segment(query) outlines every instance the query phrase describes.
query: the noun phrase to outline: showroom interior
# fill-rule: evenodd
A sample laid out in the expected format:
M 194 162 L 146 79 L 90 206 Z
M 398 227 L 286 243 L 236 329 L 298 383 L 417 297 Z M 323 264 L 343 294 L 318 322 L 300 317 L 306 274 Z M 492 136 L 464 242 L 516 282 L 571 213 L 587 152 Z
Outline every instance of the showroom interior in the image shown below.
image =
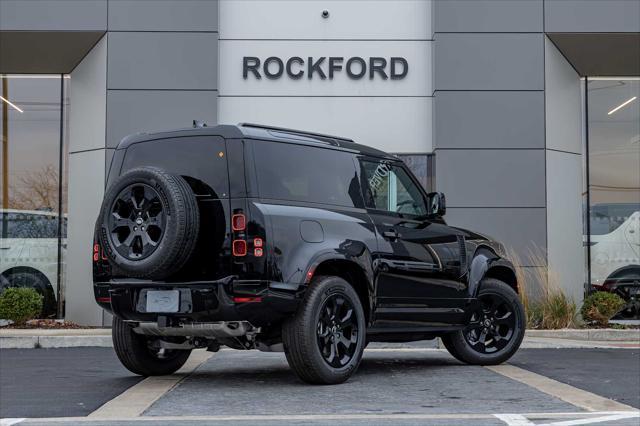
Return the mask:
M 533 0 L 509 2 L 491 0 L 323 1 L 211 1 L 61 0 L 39 1 L 0 0 L 0 126 L 2 130 L 2 211 L 0 248 L 2 287 L 18 281 L 50 291 L 47 313 L 86 325 L 108 325 L 110 321 L 93 301 L 91 282 L 91 251 L 93 227 L 104 191 L 105 177 L 116 145 L 126 134 L 189 127 L 195 118 L 209 123 L 255 122 L 344 136 L 400 156 L 414 171 L 426 189 L 445 192 L 448 202 L 447 223 L 486 232 L 510 246 L 527 276 L 534 280 L 540 270 L 554 277 L 567 295 L 579 303 L 590 284 L 601 285 L 611 274 L 625 272 L 640 274 L 640 0 Z M 242 72 L 243 58 L 294 58 L 402 57 L 408 68 L 404 78 L 352 78 L 343 70 L 330 78 L 316 76 L 263 78 Z

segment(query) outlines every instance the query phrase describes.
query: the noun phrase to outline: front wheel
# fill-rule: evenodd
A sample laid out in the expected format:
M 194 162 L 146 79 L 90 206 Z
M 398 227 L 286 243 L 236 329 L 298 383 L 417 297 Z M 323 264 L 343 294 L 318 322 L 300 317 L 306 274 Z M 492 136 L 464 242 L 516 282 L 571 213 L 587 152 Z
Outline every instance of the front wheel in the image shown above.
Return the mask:
M 313 384 L 337 384 L 346 381 L 356 370 L 361 360 L 365 344 L 366 329 L 364 311 L 356 292 L 345 280 L 333 276 L 315 277 L 310 284 L 304 300 L 295 316 L 283 325 L 283 341 L 286 357 L 290 366 L 303 381 Z
M 484 279 L 481 283 L 478 299 L 479 303 L 477 309 L 473 312 L 468 325 L 462 330 L 443 336 L 442 341 L 447 350 L 457 359 L 468 364 L 483 365 L 494 365 L 502 363 L 509 359 L 518 349 L 523 339 L 525 331 L 525 312 L 518 295 L 510 286 L 503 282 L 495 279 Z
M 115 316 L 112 323 L 112 336 L 114 348 L 117 356 L 121 362 L 129 371 L 142 376 L 156 376 L 172 374 L 182 367 L 190 356 L 191 350 L 171 350 L 154 348 L 151 344 L 150 339 L 146 336 L 135 333 L 131 325 Z

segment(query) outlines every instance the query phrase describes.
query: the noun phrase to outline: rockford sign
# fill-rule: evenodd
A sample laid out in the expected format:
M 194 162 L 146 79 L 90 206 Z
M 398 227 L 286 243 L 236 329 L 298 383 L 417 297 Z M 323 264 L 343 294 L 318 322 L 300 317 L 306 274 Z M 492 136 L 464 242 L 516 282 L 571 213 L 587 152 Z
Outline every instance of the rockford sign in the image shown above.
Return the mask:
M 409 70 L 408 61 L 402 57 L 372 57 L 366 58 L 354 56 L 349 58 L 341 57 L 309 57 L 305 58 L 296 56 L 284 59 L 276 56 L 272 56 L 265 59 L 246 55 L 243 59 L 243 79 L 251 78 L 260 79 L 264 76 L 268 79 L 279 79 L 286 75 L 289 78 L 296 80 L 305 77 L 309 79 L 333 79 L 338 73 L 345 73 L 350 79 L 357 80 L 364 78 L 385 80 L 389 79 L 398 80 L 405 78 Z

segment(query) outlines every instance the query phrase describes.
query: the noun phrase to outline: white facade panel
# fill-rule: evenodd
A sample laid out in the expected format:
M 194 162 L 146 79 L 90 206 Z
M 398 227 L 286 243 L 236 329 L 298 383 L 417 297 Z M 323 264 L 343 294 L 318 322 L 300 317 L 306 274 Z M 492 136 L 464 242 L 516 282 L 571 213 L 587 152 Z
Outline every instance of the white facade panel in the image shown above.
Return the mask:
M 408 0 L 386 1 L 366 0 L 320 1 L 292 1 L 288 0 L 274 1 L 255 0 L 251 1 L 221 0 L 219 6 L 219 27 L 220 39 L 316 39 L 320 40 L 353 39 L 382 40 L 423 40 L 432 38 L 431 21 L 431 0 Z M 326 9 L 330 15 L 324 19 L 322 13 Z
M 107 77 L 107 38 L 105 35 L 74 70 L 71 74 L 72 84 L 69 84 L 69 95 L 72 100 L 69 109 L 70 128 L 69 147 L 70 152 L 93 149 L 104 148 L 105 144 L 106 109 Z
M 424 153 L 432 151 L 432 97 L 378 97 L 370 98 L 348 97 L 219 97 L 219 123 L 234 124 L 241 122 L 252 122 L 319 132 L 352 138 L 354 141 L 393 153 Z
M 582 159 L 580 155 L 546 150 L 547 194 L 547 246 L 549 273 L 555 275 L 560 286 L 574 301 L 578 302 L 582 299 L 584 278 L 584 257 L 582 221 L 582 202 L 581 198 L 582 184 Z
M 581 128 L 582 130 L 581 87 L 580 77 L 549 39 L 545 37 L 545 84 L 546 90 L 545 103 L 546 125 L 546 148 L 580 154 L 582 149 Z
M 303 41 L 289 40 L 283 41 L 219 40 L 219 88 L 220 96 L 432 96 L 431 59 L 431 41 Z M 363 58 L 367 68 L 365 74 L 359 79 L 351 78 L 347 72 L 347 63 L 351 57 Z M 408 67 L 405 77 L 396 79 L 391 78 L 391 57 L 400 57 L 405 59 Z M 388 62 L 384 72 L 389 77 L 385 80 L 379 72 L 370 73 L 370 57 L 382 57 Z M 243 57 L 256 57 L 260 59 L 260 65 L 257 70 L 260 78 L 250 71 L 244 75 Z M 304 72 L 297 80 L 286 73 L 286 62 L 293 57 L 300 57 L 305 64 L 292 63 L 291 68 L 292 73 Z M 285 64 L 281 76 L 269 79 L 266 73 L 276 74 L 281 68 L 276 60 L 269 61 L 268 69 L 265 73 L 264 65 L 269 57 L 277 57 Z M 331 79 L 329 67 L 330 57 L 338 57 L 343 58 L 341 70 L 336 70 Z M 319 64 L 326 78 L 322 79 L 318 71 L 309 74 L 310 56 L 315 64 L 322 57 L 326 58 Z M 353 74 L 359 74 L 362 70 L 360 62 L 353 62 L 350 68 Z M 399 62 L 396 68 L 396 74 L 401 74 L 404 69 Z
M 101 325 L 103 318 L 101 310 L 95 302 L 92 285 L 92 266 L 90 258 L 93 242 L 93 233 L 96 219 L 101 205 L 104 192 L 105 160 L 105 149 L 101 149 L 85 152 L 73 153 L 69 155 L 68 248 L 66 256 L 67 264 L 67 279 L 65 292 L 66 298 L 66 319 L 82 324 L 91 325 Z

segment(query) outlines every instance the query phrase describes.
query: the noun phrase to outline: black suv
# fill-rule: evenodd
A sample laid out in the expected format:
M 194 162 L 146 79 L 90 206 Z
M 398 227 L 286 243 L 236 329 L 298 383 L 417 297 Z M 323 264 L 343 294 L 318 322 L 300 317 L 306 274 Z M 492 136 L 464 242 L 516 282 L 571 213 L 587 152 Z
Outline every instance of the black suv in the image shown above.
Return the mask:
M 128 370 L 144 376 L 169 374 L 182 367 L 194 347 L 217 351 L 222 344 L 231 348 L 284 352 L 291 367 L 306 383 L 343 383 L 356 370 L 368 342 L 406 342 L 440 337 L 450 353 L 463 362 L 474 364 L 498 364 L 512 356 L 523 340 L 525 320 L 513 266 L 505 257 L 504 246 L 479 234 L 445 224 L 445 199 L 442 193 L 426 193 L 406 166 L 395 156 L 334 136 L 250 124 L 209 126 L 196 125 L 191 129 L 128 136 L 119 144 L 110 166 L 107 190 L 97 222 L 93 250 L 93 278 L 96 303 L 113 314 L 113 342 L 118 357 Z

